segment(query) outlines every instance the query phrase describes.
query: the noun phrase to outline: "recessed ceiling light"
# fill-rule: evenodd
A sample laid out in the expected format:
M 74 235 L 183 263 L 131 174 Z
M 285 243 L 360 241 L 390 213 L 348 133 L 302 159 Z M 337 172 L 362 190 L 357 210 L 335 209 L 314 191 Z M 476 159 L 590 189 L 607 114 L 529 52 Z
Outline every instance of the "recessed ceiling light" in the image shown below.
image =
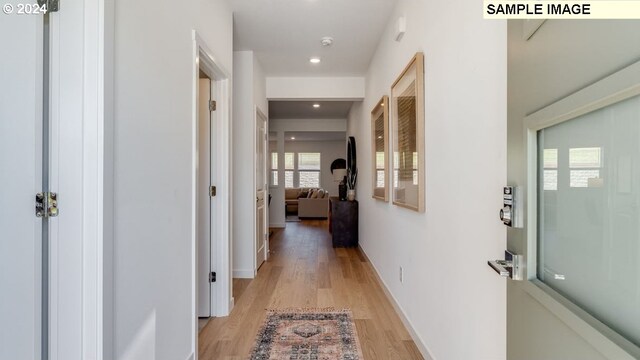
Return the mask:
M 315 108 L 319 108 L 320 106 L 320 104 L 313 104 L 314 109 Z
M 318 57 L 313 57 L 308 61 L 313 64 L 317 64 L 321 62 L 321 59 Z
M 382 136 L 379 136 L 376 138 L 381 139 L 382 139 Z
M 295 136 L 294 138 L 292 135 L 291 140 L 295 140 Z

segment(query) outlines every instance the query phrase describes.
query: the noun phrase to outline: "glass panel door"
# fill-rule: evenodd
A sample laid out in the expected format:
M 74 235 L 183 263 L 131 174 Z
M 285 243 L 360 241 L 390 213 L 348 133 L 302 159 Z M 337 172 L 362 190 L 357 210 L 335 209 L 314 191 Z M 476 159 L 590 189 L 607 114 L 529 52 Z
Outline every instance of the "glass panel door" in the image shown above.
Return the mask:
M 636 345 L 640 345 L 640 144 L 640 96 L 636 96 L 539 131 L 538 136 L 538 260 L 537 275 L 539 279 Z

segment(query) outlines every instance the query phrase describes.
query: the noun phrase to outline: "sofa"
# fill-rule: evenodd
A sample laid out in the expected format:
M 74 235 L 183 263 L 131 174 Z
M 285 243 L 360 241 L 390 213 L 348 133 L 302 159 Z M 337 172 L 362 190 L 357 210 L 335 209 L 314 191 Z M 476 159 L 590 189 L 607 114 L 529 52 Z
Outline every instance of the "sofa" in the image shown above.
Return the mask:
M 301 188 L 289 188 L 285 190 L 285 199 L 286 213 L 289 214 L 293 213 L 297 214 L 298 210 L 298 199 L 301 194 Z
M 327 218 L 329 210 L 329 194 L 321 189 L 289 188 L 291 189 L 285 189 L 285 204 L 287 214 L 297 213 L 298 217 L 303 218 Z
M 298 218 L 327 218 L 329 213 L 329 199 L 328 195 L 322 198 L 300 198 L 298 206 Z

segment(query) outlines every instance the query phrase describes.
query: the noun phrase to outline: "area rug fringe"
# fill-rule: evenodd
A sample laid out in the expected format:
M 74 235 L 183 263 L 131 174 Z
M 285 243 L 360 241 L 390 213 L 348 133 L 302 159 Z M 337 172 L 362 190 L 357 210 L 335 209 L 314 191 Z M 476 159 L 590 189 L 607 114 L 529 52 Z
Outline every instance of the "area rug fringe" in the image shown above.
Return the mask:
M 294 313 L 350 313 L 352 312 L 350 308 L 342 308 L 326 307 L 321 308 L 266 308 L 267 314 L 273 314 Z

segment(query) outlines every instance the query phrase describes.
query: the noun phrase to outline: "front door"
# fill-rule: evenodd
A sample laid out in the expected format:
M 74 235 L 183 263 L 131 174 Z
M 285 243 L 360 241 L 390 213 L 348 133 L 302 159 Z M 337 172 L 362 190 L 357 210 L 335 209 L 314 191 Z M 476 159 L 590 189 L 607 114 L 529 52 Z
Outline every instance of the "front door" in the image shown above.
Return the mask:
M 46 327 L 46 290 L 43 286 L 43 267 L 46 273 L 45 241 L 47 224 L 45 220 L 36 217 L 35 210 L 36 193 L 43 192 L 43 16 L 31 15 L 1 14 L 0 33 L 4 35 L 0 60 L 0 276 L 0 359 L 40 359 L 46 352 L 46 335 L 42 334 Z M 10 1 L 5 7 L 5 13 L 10 8 L 17 12 L 18 3 Z
M 513 220 L 507 232 L 509 251 L 522 257 L 522 280 L 507 280 L 507 353 L 509 359 L 640 359 L 640 138 L 640 61 L 640 47 L 627 45 L 640 43 L 640 23 L 613 21 L 554 21 L 546 21 L 531 37 L 522 21 L 509 21 L 508 106 L 508 182 L 521 196 L 522 209 L 514 206 L 508 217 Z

